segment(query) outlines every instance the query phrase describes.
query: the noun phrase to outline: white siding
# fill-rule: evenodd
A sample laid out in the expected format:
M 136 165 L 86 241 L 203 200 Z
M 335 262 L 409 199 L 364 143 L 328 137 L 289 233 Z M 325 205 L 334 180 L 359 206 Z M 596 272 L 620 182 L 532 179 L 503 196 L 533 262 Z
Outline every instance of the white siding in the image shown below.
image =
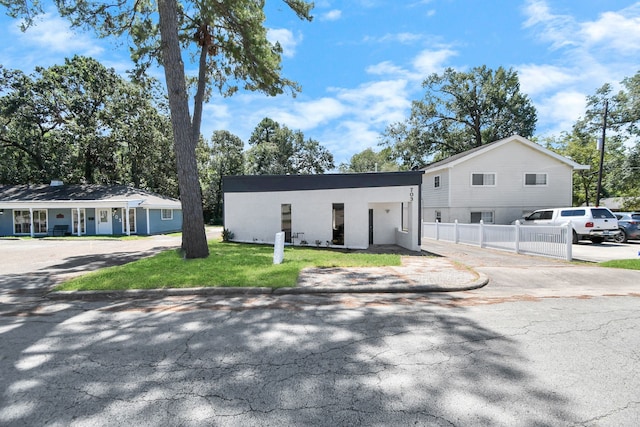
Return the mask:
M 570 206 L 572 202 L 572 166 L 544 152 L 531 147 L 515 139 L 487 150 L 469 154 L 468 158 L 453 162 L 435 170 L 426 170 L 423 179 L 423 208 L 422 213 L 424 221 L 435 221 L 435 211 L 441 211 L 442 222 L 470 222 L 472 212 L 493 212 L 495 224 L 506 224 L 522 217 L 523 213 L 546 207 Z M 472 173 L 494 173 L 496 182 L 494 186 L 471 186 Z M 546 174 L 547 184 L 539 186 L 525 185 L 525 173 L 538 174 Z M 440 176 L 440 188 L 434 188 L 434 178 Z

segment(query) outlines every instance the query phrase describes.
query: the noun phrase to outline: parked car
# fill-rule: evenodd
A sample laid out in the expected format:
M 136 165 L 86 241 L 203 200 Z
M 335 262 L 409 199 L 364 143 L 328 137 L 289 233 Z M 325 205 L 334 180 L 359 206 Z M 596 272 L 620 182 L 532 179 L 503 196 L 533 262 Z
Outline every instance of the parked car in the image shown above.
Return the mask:
M 628 239 L 635 240 L 640 239 L 640 212 L 616 212 L 615 215 L 617 217 L 620 233 L 613 237 L 613 241 L 620 243 L 625 243 Z
M 590 240 L 594 243 L 601 243 L 607 238 L 611 238 L 620 233 L 616 216 L 607 208 L 601 207 L 571 207 L 567 208 L 557 208 L 537 210 L 526 217 L 520 222 L 524 225 L 552 225 L 557 226 L 565 224 L 570 221 L 573 228 L 573 243 L 586 239 Z

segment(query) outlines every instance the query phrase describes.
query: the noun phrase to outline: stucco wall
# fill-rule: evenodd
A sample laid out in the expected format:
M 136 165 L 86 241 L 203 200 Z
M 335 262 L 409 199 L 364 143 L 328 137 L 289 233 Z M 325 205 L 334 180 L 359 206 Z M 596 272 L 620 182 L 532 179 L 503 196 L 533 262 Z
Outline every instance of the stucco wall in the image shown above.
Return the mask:
M 411 232 L 418 236 L 418 186 L 412 187 L 397 186 L 393 187 L 361 188 L 320 190 L 237 193 L 225 193 L 225 227 L 234 232 L 234 240 L 246 242 L 274 242 L 275 233 L 281 231 L 281 204 L 291 204 L 292 233 L 303 233 L 295 243 L 304 238 L 312 246 L 317 239 L 324 245 L 326 241 L 332 241 L 332 206 L 336 203 L 344 204 L 345 248 L 367 248 L 369 244 L 369 224 L 368 217 L 369 209 L 374 209 L 374 244 L 395 243 L 395 229 L 401 227 L 401 203 L 408 203 L 413 196 L 414 201 L 411 205 L 414 222 Z

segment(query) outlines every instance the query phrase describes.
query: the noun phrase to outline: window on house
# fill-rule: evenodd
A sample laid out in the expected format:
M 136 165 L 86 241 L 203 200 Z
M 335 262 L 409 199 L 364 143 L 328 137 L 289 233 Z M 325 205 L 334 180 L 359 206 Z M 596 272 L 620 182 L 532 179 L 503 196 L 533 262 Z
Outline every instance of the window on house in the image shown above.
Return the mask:
M 409 229 L 409 203 L 401 203 L 401 227 L 402 231 L 408 231 Z
M 545 173 L 526 173 L 525 176 L 525 186 L 546 186 L 547 184 L 547 174 Z
M 291 204 L 281 204 L 281 231 L 285 232 L 285 243 L 292 243 L 292 215 Z
M 164 220 L 172 220 L 173 218 L 173 210 L 171 209 L 162 209 L 161 212 L 161 219 Z
M 494 215 L 493 211 L 478 211 L 476 212 L 471 212 L 471 223 L 478 223 L 482 220 L 483 223 L 494 223 Z
M 136 234 L 136 208 L 132 209 L 129 209 L 129 233 Z M 126 213 L 126 209 L 122 209 L 122 228 L 124 235 L 127 232 L 126 227 L 125 217 Z M 166 209 L 171 212 L 171 218 L 166 219 L 172 219 L 173 215 L 173 211 L 169 209 Z M 163 220 L 166 218 L 162 218 Z
M 80 226 L 80 234 L 86 234 L 85 226 L 86 228 L 86 222 L 85 209 L 80 209 L 80 217 L 78 218 L 78 209 L 72 209 L 73 234 L 77 236 L 78 230 L 78 226 Z
M 438 222 L 442 222 L 442 215 L 441 211 L 435 211 L 435 221 Z
M 334 203 L 332 206 L 332 244 L 337 245 L 344 245 L 344 238 L 345 234 L 344 223 L 344 203 Z
M 441 181 L 441 177 L 438 175 L 434 177 L 434 188 L 440 188 Z
M 496 186 L 496 173 L 472 173 L 472 186 Z
M 14 213 L 14 234 L 31 234 L 31 215 L 30 211 L 24 211 L 16 210 Z M 47 210 L 33 210 L 33 233 L 40 234 L 47 233 Z

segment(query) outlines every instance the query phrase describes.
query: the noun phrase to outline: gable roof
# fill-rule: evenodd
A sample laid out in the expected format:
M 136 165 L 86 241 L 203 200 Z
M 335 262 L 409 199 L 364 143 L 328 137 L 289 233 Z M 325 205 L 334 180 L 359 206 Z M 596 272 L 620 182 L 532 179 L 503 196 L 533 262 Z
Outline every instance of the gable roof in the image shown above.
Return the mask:
M 456 165 L 471 159 L 477 156 L 482 155 L 506 144 L 517 142 L 542 153 L 550 157 L 571 167 L 575 170 L 586 170 L 591 167 L 587 165 L 582 165 L 543 147 L 525 138 L 518 135 L 514 135 L 494 142 L 483 145 L 449 157 L 440 161 L 432 163 L 421 169 L 422 170 L 430 172 L 453 167 Z
M 78 185 L 6 185 L 0 187 L 0 208 L 14 208 L 18 206 L 35 207 L 93 207 L 98 206 L 107 207 L 136 207 L 160 209 L 181 209 L 181 204 L 179 200 L 159 195 L 148 191 L 126 186 Z

